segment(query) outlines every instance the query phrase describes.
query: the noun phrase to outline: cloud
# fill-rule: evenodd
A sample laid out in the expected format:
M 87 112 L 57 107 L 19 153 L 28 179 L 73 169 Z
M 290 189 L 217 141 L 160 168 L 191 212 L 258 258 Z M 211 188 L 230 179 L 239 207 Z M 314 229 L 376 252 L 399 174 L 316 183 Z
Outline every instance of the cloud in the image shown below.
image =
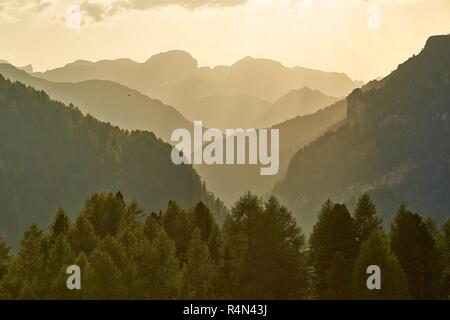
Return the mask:
M 3 11 L 9 9 L 22 9 L 37 12 L 41 12 L 48 8 L 51 4 L 50 0 L 37 0 L 33 1 L 23 0 L 0 0 L 0 11 Z
M 110 9 L 107 6 L 102 3 L 91 2 L 89 1 L 84 1 L 81 6 L 81 10 L 95 21 L 102 21 L 105 15 L 110 15 L 109 13 Z
M 36 12 L 41 12 L 50 7 L 51 3 L 49 2 L 41 1 L 37 1 L 31 9 L 32 10 Z
M 146 10 L 161 7 L 175 5 L 187 8 L 192 10 L 203 7 L 227 7 L 241 5 L 246 3 L 250 0 L 121 0 L 109 1 L 106 3 L 102 1 L 83 0 L 85 1 L 81 5 L 81 10 L 94 21 L 101 21 L 105 18 L 113 15 L 121 11 L 132 10 Z
M 131 8 L 140 10 L 144 9 L 144 10 L 149 8 L 156 7 L 171 5 L 179 5 L 185 7 L 191 8 L 195 8 L 209 6 L 234 6 L 244 4 L 249 0 L 149 0 L 130 0 L 126 1 Z

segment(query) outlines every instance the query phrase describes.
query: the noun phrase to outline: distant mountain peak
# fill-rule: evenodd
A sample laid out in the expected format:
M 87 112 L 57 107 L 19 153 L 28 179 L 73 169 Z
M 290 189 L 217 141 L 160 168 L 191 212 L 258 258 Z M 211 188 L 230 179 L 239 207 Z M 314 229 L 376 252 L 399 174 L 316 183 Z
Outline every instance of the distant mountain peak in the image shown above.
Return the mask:
M 306 86 L 304 86 L 298 89 L 293 89 L 287 94 L 304 93 L 312 93 L 314 92 L 322 94 L 319 90 L 315 89 L 312 89 Z
M 312 97 L 316 98 L 317 97 L 321 97 L 328 98 L 333 100 L 337 100 L 337 98 L 325 94 L 319 90 L 310 88 L 311 87 L 304 86 L 298 89 L 294 89 L 290 90 L 287 94 L 279 98 L 275 103 L 279 102 L 280 101 L 288 99 L 286 98 L 298 97 L 302 97 L 306 98 L 311 96 Z
M 421 53 L 421 54 L 432 55 L 437 58 L 443 58 L 448 57 L 449 54 L 450 56 L 450 34 L 446 34 L 448 35 L 438 35 L 429 37 L 426 42 L 425 46 Z
M 263 58 L 256 58 L 249 56 L 247 56 L 243 58 L 234 63 L 232 66 L 237 66 L 235 67 L 241 66 L 252 65 L 256 65 L 265 64 L 274 66 L 279 67 L 283 67 L 283 65 L 281 62 L 269 59 Z
M 33 73 L 33 66 L 30 64 L 27 65 L 22 67 L 14 66 L 16 68 L 20 70 L 22 70 L 28 73 Z M 12 65 L 12 64 L 5 60 L 1 60 L 0 58 L 0 64 L 5 64 Z
M 175 61 L 182 62 L 189 64 L 196 68 L 198 67 L 198 63 L 196 59 L 189 53 L 183 50 L 170 50 L 170 51 L 159 53 L 150 57 L 149 59 L 144 62 L 144 64 L 165 63 L 171 63 Z
M 93 64 L 93 62 L 86 60 L 79 59 L 75 61 L 67 64 L 66 63 L 65 67 L 70 66 L 77 66 L 88 65 Z
M 27 72 L 28 73 L 33 73 L 33 66 L 30 64 L 27 65 L 22 67 L 19 67 L 19 69 L 21 69 Z

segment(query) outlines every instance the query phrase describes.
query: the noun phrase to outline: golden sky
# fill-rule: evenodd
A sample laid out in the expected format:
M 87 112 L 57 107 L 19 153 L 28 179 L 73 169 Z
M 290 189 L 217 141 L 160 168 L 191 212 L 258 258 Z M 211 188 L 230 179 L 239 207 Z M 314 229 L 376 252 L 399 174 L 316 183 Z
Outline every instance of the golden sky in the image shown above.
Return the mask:
M 153 54 L 174 49 L 181 49 L 189 52 L 203 65 L 231 64 L 243 57 L 248 56 L 275 59 L 288 66 L 296 65 L 328 71 L 344 72 L 354 79 L 367 81 L 386 74 L 413 54 L 418 53 L 430 35 L 450 33 L 450 0 L 115 0 L 0 0 L 0 58 L 17 65 L 33 64 L 35 70 L 41 71 L 60 66 L 78 59 L 84 59 L 93 61 L 126 57 L 143 62 Z M 80 6 L 82 24 L 78 30 L 67 27 L 67 10 L 70 5 Z

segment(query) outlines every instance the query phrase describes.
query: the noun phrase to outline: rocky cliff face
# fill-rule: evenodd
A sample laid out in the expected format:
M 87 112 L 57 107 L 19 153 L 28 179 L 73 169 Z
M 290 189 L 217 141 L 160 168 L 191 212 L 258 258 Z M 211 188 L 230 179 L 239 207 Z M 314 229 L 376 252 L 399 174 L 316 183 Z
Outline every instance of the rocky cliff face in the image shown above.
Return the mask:
M 450 144 L 449 140 L 450 132 L 450 39 L 450 35 L 431 37 L 421 52 L 404 62 L 386 78 L 355 90 L 347 97 L 347 123 L 335 131 L 324 135 L 306 147 L 300 149 L 291 160 L 285 177 L 276 187 L 274 193 L 287 204 L 292 211 L 296 213 L 305 230 L 311 228 L 321 204 L 330 198 L 337 202 L 343 202 L 351 206 L 363 192 L 370 192 L 381 215 L 388 221 L 396 211 L 399 203 L 404 203 L 413 210 L 432 217 L 441 224 L 448 216 L 450 205 Z
M 353 92 L 347 96 L 347 121 L 352 125 L 363 120 L 366 109 L 366 105 L 363 100 L 363 92 L 360 88 L 353 90 Z

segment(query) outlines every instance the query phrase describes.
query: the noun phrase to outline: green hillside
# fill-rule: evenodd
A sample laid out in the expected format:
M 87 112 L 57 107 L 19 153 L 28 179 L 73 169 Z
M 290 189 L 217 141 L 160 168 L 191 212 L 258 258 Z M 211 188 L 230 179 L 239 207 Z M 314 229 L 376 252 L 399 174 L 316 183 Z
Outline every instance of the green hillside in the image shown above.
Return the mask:
M 12 81 L 18 81 L 39 90 L 45 91 L 51 98 L 67 104 L 73 103 L 83 114 L 89 114 L 100 120 L 116 125 L 123 129 L 132 130 L 136 129 L 152 131 L 158 137 L 169 143 L 172 131 L 177 128 L 189 128 L 193 125 L 172 107 L 164 104 L 160 101 L 149 97 L 135 90 L 109 80 L 88 80 L 80 82 L 53 82 L 33 76 L 8 64 L 0 64 L 0 74 Z
M 308 146 L 298 151 L 291 161 L 286 177 L 275 189 L 275 193 L 287 202 L 306 226 L 310 228 L 321 203 L 328 198 L 353 204 L 357 195 L 367 191 L 371 193 L 383 217 L 392 218 L 398 203 L 405 203 L 414 210 L 433 217 L 439 222 L 443 222 L 450 209 L 450 36 L 431 36 L 422 52 L 402 64 L 379 85 L 366 90 L 356 89 L 347 99 L 348 108 L 347 123 L 334 132 L 327 134 Z
M 211 206 L 223 209 L 219 202 L 206 192 L 198 175 L 192 167 L 187 165 L 177 166 L 173 165 L 170 159 L 171 146 L 156 137 L 153 133 L 142 131 L 128 132 L 99 121 L 90 116 L 85 116 L 72 105 L 68 107 L 61 103 L 51 100 L 44 91 L 37 91 L 18 82 L 12 83 L 0 76 L 0 232 L 15 244 L 27 226 L 33 223 L 47 225 L 59 206 L 63 206 L 72 215 L 76 214 L 90 194 L 100 191 L 121 191 L 127 199 L 137 199 L 146 211 L 157 210 L 166 206 L 170 199 L 175 199 L 184 205 L 192 205 L 202 199 Z

